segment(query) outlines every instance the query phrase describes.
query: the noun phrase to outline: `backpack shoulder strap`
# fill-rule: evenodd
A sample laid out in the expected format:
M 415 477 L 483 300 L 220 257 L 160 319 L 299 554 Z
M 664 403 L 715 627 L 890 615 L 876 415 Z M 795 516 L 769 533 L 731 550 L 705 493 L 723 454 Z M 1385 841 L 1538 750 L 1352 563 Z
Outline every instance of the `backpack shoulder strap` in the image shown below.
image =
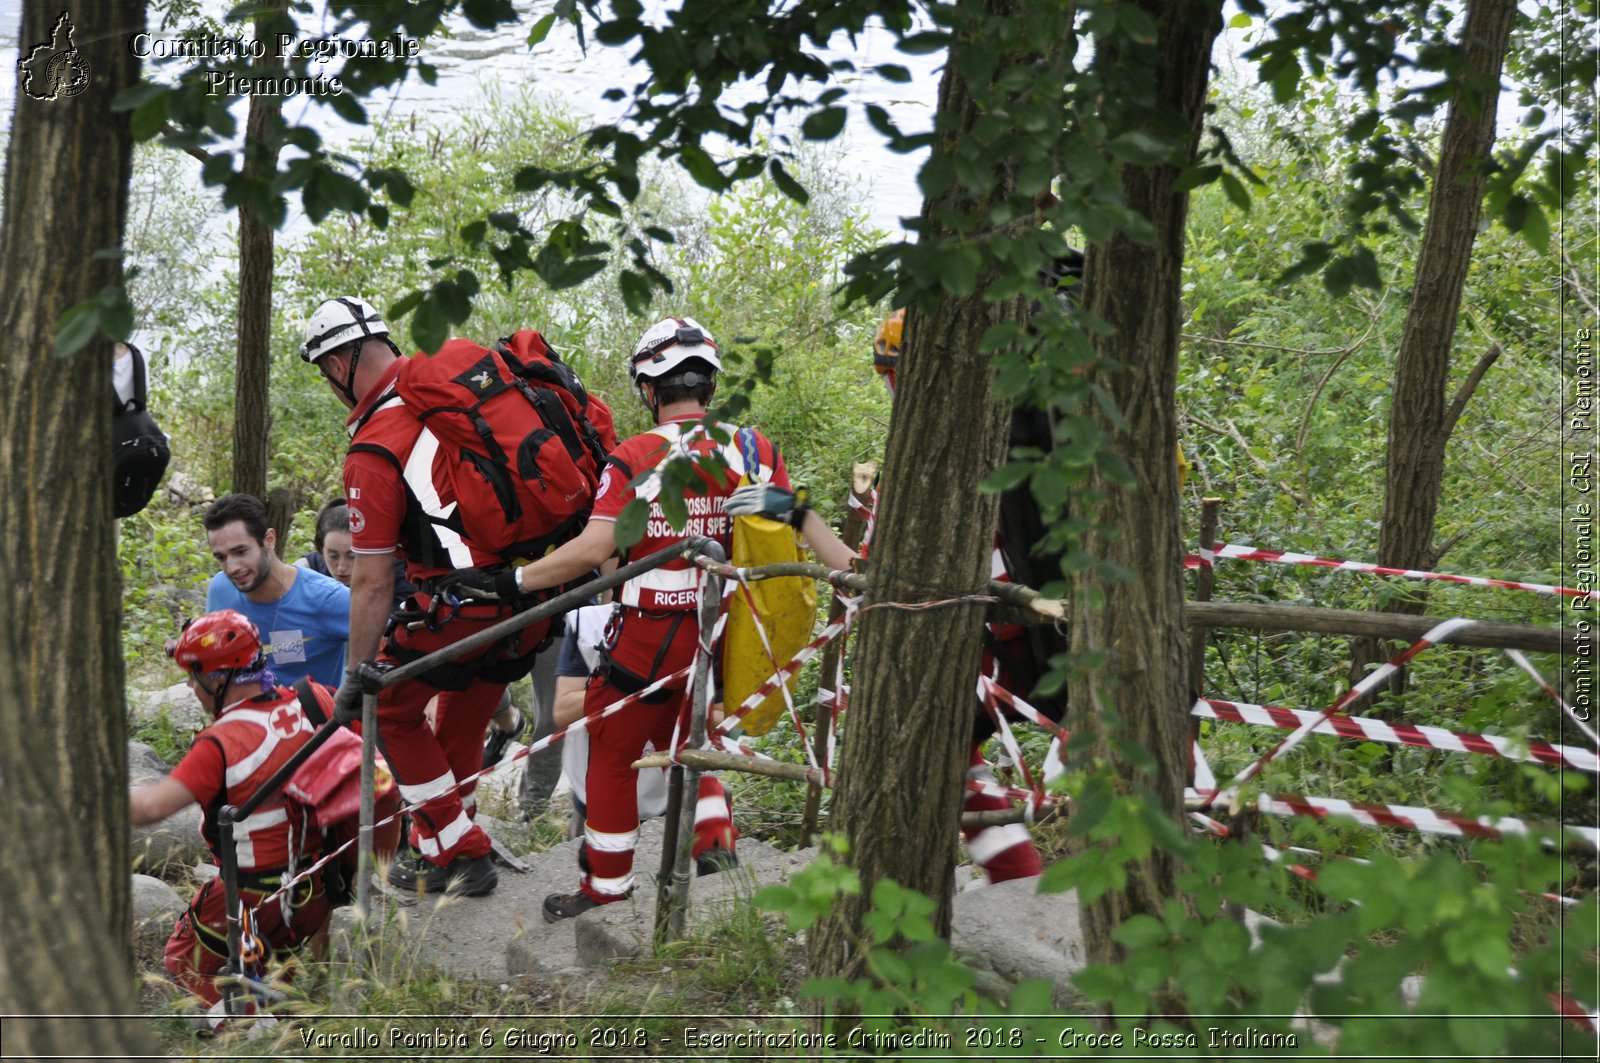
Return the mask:
M 130 343 L 126 343 L 129 353 L 130 364 L 131 392 L 129 399 L 124 400 L 118 392 L 113 379 L 113 410 L 119 414 L 128 414 L 140 412 L 147 408 L 148 383 L 146 361 L 138 347 Z
M 735 438 L 744 466 L 740 479 L 740 486 L 758 482 L 766 482 L 758 477 L 761 469 L 757 436 L 752 428 L 745 427 L 737 430 Z
M 148 387 L 147 366 L 146 361 L 142 353 L 136 345 L 128 343 L 133 369 L 133 392 L 132 403 L 135 409 L 142 410 L 147 407 Z
M 294 690 L 298 696 L 300 705 L 303 712 L 319 730 L 327 721 L 327 716 L 309 677 L 303 677 L 294 684 Z

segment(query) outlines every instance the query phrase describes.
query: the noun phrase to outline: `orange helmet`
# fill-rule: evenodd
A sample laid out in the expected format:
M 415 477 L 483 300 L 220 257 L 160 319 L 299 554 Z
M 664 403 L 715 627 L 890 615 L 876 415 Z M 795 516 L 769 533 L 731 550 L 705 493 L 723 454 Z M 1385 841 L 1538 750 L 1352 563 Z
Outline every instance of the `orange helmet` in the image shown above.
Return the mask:
M 169 654 L 180 667 L 191 673 L 205 674 L 237 670 L 253 670 L 261 662 L 262 646 L 257 629 L 246 616 L 236 610 L 222 610 L 206 614 L 186 624 L 182 633 L 169 647 Z
M 905 316 L 905 310 L 901 308 L 896 310 L 881 323 L 877 331 L 874 342 L 874 369 L 884 377 L 892 392 L 895 382 L 895 375 L 900 354 Z

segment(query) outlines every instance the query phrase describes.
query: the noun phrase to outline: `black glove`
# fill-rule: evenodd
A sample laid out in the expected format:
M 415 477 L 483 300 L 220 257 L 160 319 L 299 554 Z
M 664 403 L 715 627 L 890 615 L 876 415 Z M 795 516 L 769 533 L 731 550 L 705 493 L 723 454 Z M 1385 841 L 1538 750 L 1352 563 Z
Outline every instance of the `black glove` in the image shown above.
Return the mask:
M 747 484 L 736 489 L 725 503 L 725 512 L 732 516 L 759 515 L 788 524 L 798 530 L 802 527 L 805 515 L 811 509 L 803 492 L 797 493 L 769 484 Z
M 348 670 L 335 693 L 333 701 L 333 721 L 344 727 L 361 720 L 363 699 L 366 694 L 377 694 L 381 688 L 381 680 L 394 666 L 390 664 L 371 661 L 362 661 L 354 668 Z
M 432 593 L 439 596 L 461 600 L 495 601 L 508 602 L 524 597 L 515 584 L 514 568 L 507 568 L 496 571 L 487 571 L 474 567 L 455 570 L 433 580 Z

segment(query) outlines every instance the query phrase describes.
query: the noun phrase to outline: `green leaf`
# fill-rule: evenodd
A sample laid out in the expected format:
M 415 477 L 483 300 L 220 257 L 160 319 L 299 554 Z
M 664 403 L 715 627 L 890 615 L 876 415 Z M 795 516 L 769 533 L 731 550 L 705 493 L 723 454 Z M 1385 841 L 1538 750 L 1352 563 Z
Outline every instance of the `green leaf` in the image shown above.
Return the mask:
M 1104 779 L 1097 776 L 1088 780 L 1081 795 L 1076 796 L 1070 806 L 1070 815 L 1067 835 L 1074 837 L 1085 836 L 1104 819 L 1112 804 L 1112 792 Z
M 1350 260 L 1354 284 L 1376 291 L 1382 289 L 1382 281 L 1376 256 L 1370 248 L 1364 245 L 1359 245 L 1353 250 Z
M 1351 260 L 1347 255 L 1334 260 L 1328 266 L 1323 275 L 1324 288 L 1333 296 L 1342 298 L 1348 293 L 1354 282 L 1354 270 Z
M 413 339 L 420 351 L 431 354 L 438 351 L 448 338 L 448 328 L 449 324 L 433 299 L 425 297 L 418 306 L 413 316 L 411 329 Z
M 807 139 L 819 141 L 831 140 L 839 135 L 846 123 L 847 111 L 841 107 L 828 107 L 810 114 L 802 123 L 801 132 Z
M 906 67 L 896 64 L 879 64 L 872 69 L 887 81 L 898 83 L 909 83 L 912 75 Z
M 619 515 L 615 524 L 615 536 L 618 548 L 625 551 L 642 540 L 649 513 L 649 505 L 643 499 L 635 498 L 627 503 Z
M 1542 254 L 1549 250 L 1550 228 L 1548 219 L 1542 207 L 1536 203 L 1529 203 L 1521 228 L 1521 234 L 1532 248 Z
M 809 193 L 797 180 L 790 175 L 780 160 L 774 158 L 771 162 L 769 173 L 776 187 L 786 196 L 803 206 L 809 202 Z
M 1152 165 L 1162 162 L 1171 154 L 1173 146 L 1169 140 L 1141 131 L 1135 130 L 1123 134 L 1111 140 L 1107 146 L 1115 157 L 1139 165 Z
M 642 315 L 648 308 L 652 299 L 652 291 L 648 280 L 640 273 L 630 270 L 624 270 L 619 274 L 618 283 L 626 307 L 631 314 Z
M 1073 985 L 1091 1001 L 1103 1001 L 1111 999 L 1120 993 L 1126 985 L 1126 978 L 1121 970 L 1113 966 L 1096 964 L 1084 967 L 1073 979 Z
M 1223 175 L 1223 168 L 1219 163 L 1194 166 L 1185 171 L 1174 184 L 1173 189 L 1175 193 L 1187 192 L 1215 181 Z
M 1137 914 L 1130 917 L 1121 924 L 1112 935 L 1113 939 L 1131 949 L 1140 948 L 1164 942 L 1170 937 L 1167 929 L 1160 921 L 1148 915 Z
M 527 44 L 531 49 L 543 42 L 547 37 L 556 20 L 555 12 L 551 12 L 538 19 L 530 30 L 527 39 Z
M 1245 211 L 1250 211 L 1252 207 L 1252 201 L 1248 191 L 1238 177 L 1231 173 L 1224 171 L 1219 176 L 1220 183 L 1229 200 L 1236 206 Z
M 134 140 L 139 141 L 151 139 L 163 131 L 168 120 L 166 97 L 158 97 L 137 108 L 130 118 L 130 126 Z
M 76 353 L 86 346 L 99 333 L 100 319 L 100 304 L 95 298 L 76 305 L 60 318 L 54 340 L 57 356 L 67 357 Z
M 941 285 L 947 293 L 960 297 L 972 294 L 976 288 L 979 263 L 977 252 L 969 248 L 961 248 L 944 254 L 939 261 L 939 277 Z
M 781 912 L 787 911 L 798 902 L 799 898 L 795 891 L 787 886 L 778 883 L 761 888 L 752 898 L 752 902 L 757 908 L 768 911 Z
M 1246 13 L 1241 12 L 1236 14 L 1228 21 L 1228 29 L 1245 29 L 1250 27 L 1253 23 L 1251 16 Z
M 909 55 L 919 55 L 930 54 L 944 50 L 949 46 L 950 40 L 949 35 L 941 32 L 923 32 L 906 37 L 897 44 L 897 50 Z
M 981 483 L 980 490 L 986 493 L 999 493 L 1018 486 L 1027 480 L 1036 467 L 1035 463 L 1027 462 L 1013 462 L 1001 466 L 989 474 Z
M 680 163 L 696 183 L 712 191 L 720 192 L 725 190 L 729 184 L 714 160 L 704 150 L 693 144 L 687 144 L 680 147 L 678 154 Z

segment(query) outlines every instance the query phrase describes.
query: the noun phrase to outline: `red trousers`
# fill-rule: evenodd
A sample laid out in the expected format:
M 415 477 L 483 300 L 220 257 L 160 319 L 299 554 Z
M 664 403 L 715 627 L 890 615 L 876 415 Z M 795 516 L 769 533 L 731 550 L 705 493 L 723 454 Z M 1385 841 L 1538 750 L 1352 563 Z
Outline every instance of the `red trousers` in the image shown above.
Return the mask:
M 197 893 L 189 909 L 179 918 L 165 949 L 165 967 L 180 985 L 199 997 L 208 1005 L 215 1005 L 223 996 L 214 978 L 228 959 L 227 920 L 224 886 L 220 878 L 209 881 Z M 240 895 L 244 906 L 252 911 L 255 933 L 273 953 L 285 953 L 312 937 L 328 918 L 329 904 L 318 874 L 295 888 L 288 921 L 284 920 L 283 907 L 278 900 L 262 905 L 261 901 L 272 891 L 241 888 Z
M 676 723 L 682 718 L 687 731 L 689 677 L 684 677 L 646 703 L 634 703 L 612 715 L 591 720 L 587 788 L 588 798 L 584 840 L 586 867 L 580 888 L 593 899 L 605 903 L 625 898 L 633 887 L 633 856 L 638 836 L 637 773 L 631 766 L 649 742 L 657 749 L 670 749 Z M 660 678 L 693 663 L 699 626 L 695 614 L 654 616 L 626 608 L 609 654 L 614 663 L 641 679 Z M 695 856 L 716 845 L 731 849 L 736 838 L 722 785 L 713 777 L 702 777 L 697 799 Z M 586 688 L 584 712 L 590 717 L 626 696 L 613 682 L 596 674 Z
M 974 863 L 981 867 L 992 883 L 1040 875 L 1043 871 L 1043 864 L 1026 827 L 1021 824 L 1008 824 L 963 831 L 963 837 Z M 963 811 L 991 811 L 1011 808 L 1011 801 L 1002 797 L 967 791 L 963 803 Z M 981 752 L 981 744 L 975 744 L 970 751 L 968 780 L 992 783 L 997 780 Z
M 412 844 L 434 865 L 444 866 L 458 856 L 471 858 L 488 854 L 492 846 L 487 835 L 473 824 L 476 780 L 459 787 L 459 781 L 480 772 L 485 730 L 508 683 L 475 678 L 462 690 L 443 689 L 421 677 L 385 689 L 378 698 L 378 738 L 406 805 L 420 805 L 412 814 Z M 443 624 L 440 630 L 398 628 L 395 636 L 402 650 L 396 657 L 387 641 L 378 660 L 393 665 L 453 644 L 504 619 L 511 613 L 477 606 Z M 550 622 L 542 620 L 522 629 L 511 644 L 470 653 L 456 665 L 526 656 L 545 638 Z M 438 694 L 437 731 L 427 725 L 426 704 Z

